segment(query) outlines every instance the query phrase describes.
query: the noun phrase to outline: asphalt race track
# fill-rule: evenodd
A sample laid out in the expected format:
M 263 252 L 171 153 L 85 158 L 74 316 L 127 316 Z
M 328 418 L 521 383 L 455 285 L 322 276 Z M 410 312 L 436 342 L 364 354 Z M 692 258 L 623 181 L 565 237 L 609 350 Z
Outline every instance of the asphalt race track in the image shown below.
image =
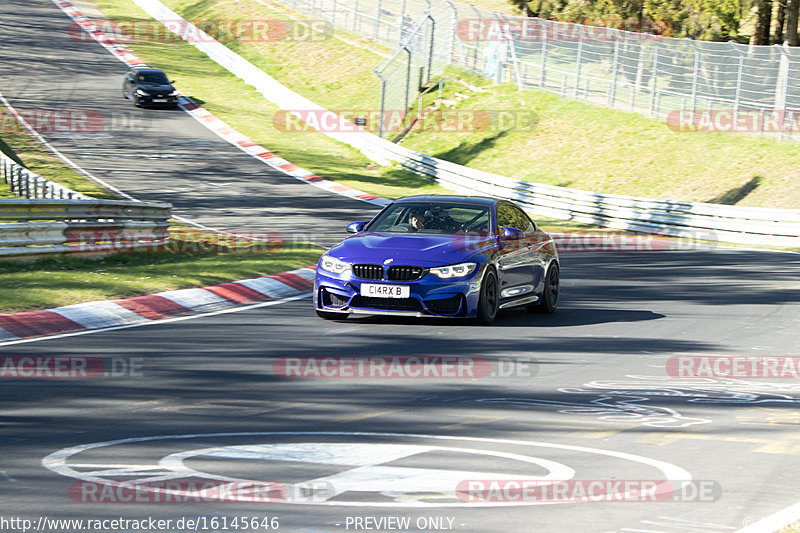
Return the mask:
M 70 19 L 48 0 L 4 0 L 0 7 L 3 23 L 0 27 L 0 90 L 17 110 L 57 110 L 83 111 L 103 125 L 97 132 L 80 124 L 59 124 L 53 128 L 79 131 L 42 131 L 43 136 L 78 165 L 112 185 L 144 201 L 166 201 L 175 207 L 173 212 L 210 227 L 241 232 L 281 231 L 288 239 L 305 237 L 330 242 L 329 236 L 343 233 L 341 222 L 371 218 L 378 208 L 368 203 L 332 195 L 279 172 L 240 151 L 205 128 L 182 110 L 136 108 L 121 96 L 121 86 L 126 66 L 95 42 L 75 40 L 70 32 Z
M 172 519 L 170 528 L 106 525 L 103 531 L 278 531 L 295 532 L 383 531 L 434 532 L 731 532 L 796 503 L 800 453 L 800 388 L 796 379 L 672 377 L 675 357 L 800 357 L 800 255 L 766 251 L 700 250 L 563 254 L 561 307 L 553 317 L 508 310 L 489 328 L 465 322 L 367 317 L 332 323 L 316 318 L 309 297 L 242 311 L 131 328 L 0 346 L 4 362 L 31 357 L 98 362 L 103 370 L 86 378 L 17 379 L 6 369 L 0 383 L 0 519 L 28 519 L 42 531 L 72 531 L 78 527 L 54 526 L 48 519 Z M 148 138 L 107 138 L 108 146 L 56 137 L 53 143 L 95 174 L 142 199 L 171 201 L 181 212 L 204 223 L 243 228 L 312 227 L 322 206 L 325 225 L 335 228 L 374 209 L 270 173 L 269 169 L 216 139 L 182 112 L 150 114 L 173 138 L 160 153 L 179 157 L 148 160 Z M 92 109 L 129 109 L 118 95 L 119 64 L 98 46 L 70 42 L 58 33 L 68 22 L 48 0 L 4 2 L 0 40 L 2 90 L 18 106 L 81 105 L 70 100 L 66 88 L 93 93 Z M 597 482 L 670 481 L 680 489 L 657 501 L 552 501 L 508 490 L 481 501 L 454 492 L 466 482 L 505 482 L 525 480 Z M 377 362 L 407 356 L 433 362 L 428 377 L 372 374 L 369 378 L 330 376 L 308 365 L 326 358 L 358 357 Z M 191 483 L 230 483 L 242 489 L 232 502 L 186 496 Z M 491 371 L 447 375 L 439 357 L 457 357 Z M 219 196 L 213 186 L 223 180 L 244 195 Z M 258 517 L 256 527 L 231 526 L 235 519 Z M 0 522 L 1 531 L 22 531 L 19 522 Z M 291 364 L 301 364 L 305 377 L 290 377 Z M 195 160 L 198 141 L 212 157 Z M 134 493 L 123 482 L 136 482 L 150 489 Z

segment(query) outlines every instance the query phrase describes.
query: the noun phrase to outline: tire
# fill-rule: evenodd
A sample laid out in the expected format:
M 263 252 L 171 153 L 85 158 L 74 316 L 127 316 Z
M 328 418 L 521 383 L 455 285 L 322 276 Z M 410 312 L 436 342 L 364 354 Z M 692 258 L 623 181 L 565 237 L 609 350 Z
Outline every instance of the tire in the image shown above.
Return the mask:
M 482 280 L 478 305 L 478 320 L 484 324 L 491 324 L 496 318 L 499 306 L 499 291 L 497 275 L 493 266 L 488 266 Z
M 556 312 L 559 297 L 560 273 L 558 263 L 553 262 L 546 272 L 545 283 L 541 301 L 539 303 L 529 306 L 528 310 L 533 312 L 550 314 Z
M 347 318 L 348 314 L 342 313 L 322 311 L 318 309 L 315 309 L 317 316 L 325 320 L 342 320 Z

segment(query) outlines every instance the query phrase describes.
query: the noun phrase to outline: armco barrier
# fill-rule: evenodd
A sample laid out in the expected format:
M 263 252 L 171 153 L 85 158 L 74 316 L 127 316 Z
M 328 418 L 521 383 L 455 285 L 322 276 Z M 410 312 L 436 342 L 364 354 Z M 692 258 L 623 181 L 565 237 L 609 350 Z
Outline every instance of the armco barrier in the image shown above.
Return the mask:
M 151 247 L 167 243 L 170 211 L 171 206 L 167 204 L 88 199 L 78 200 L 48 200 L 25 199 L 21 200 L 0 200 L 0 258 L 36 258 L 43 255 L 74 252 L 95 253 L 107 253 L 129 251 L 141 246 Z
M 0 151 L 0 175 L 5 183 L 9 185 L 13 193 L 25 198 L 50 199 L 84 199 L 89 197 L 50 181 L 26 169 Z
M 746 244 L 800 247 L 800 210 L 772 209 L 729 206 L 683 201 L 659 200 L 612 194 L 603 194 L 518 180 L 441 160 L 392 143 L 343 120 L 346 127 L 337 132 L 322 132 L 330 137 L 357 148 L 378 164 L 397 162 L 410 171 L 434 177 L 442 185 L 462 193 L 490 195 L 517 201 L 532 213 L 567 220 L 571 220 L 619 229 L 690 238 Z M 268 99 L 284 110 L 326 112 L 324 108 L 292 91 L 240 56 L 178 15 L 157 0 L 133 0 L 149 15 L 162 22 L 170 21 L 169 30 L 179 27 L 178 34 L 242 80 L 252 85 Z M 177 19 L 184 21 L 176 26 Z

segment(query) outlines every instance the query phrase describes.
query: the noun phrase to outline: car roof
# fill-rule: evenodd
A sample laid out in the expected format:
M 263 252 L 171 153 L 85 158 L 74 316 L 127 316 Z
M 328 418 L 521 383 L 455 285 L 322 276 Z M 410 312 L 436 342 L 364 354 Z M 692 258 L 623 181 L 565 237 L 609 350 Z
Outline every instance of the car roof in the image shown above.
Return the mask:
M 151 67 L 139 66 L 135 67 L 134 66 L 131 70 L 138 73 L 141 72 L 164 72 L 163 70 Z
M 405 197 L 395 200 L 394 203 L 407 203 L 425 201 L 445 203 L 466 203 L 478 205 L 492 205 L 501 200 L 495 198 L 479 196 L 467 196 L 445 195 L 418 195 Z

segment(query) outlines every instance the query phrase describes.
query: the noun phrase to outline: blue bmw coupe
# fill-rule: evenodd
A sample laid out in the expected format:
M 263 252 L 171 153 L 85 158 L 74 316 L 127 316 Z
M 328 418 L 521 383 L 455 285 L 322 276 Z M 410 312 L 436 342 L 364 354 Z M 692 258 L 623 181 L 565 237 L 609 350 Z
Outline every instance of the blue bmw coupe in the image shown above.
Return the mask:
M 430 195 L 401 198 L 386 206 L 370 221 L 354 222 L 346 226 L 351 235 L 320 257 L 316 272 L 314 302 L 317 314 L 324 319 L 344 319 L 351 313 L 449 317 L 476 317 L 485 324 L 493 322 L 499 310 L 523 305 L 532 311 L 551 313 L 556 310 L 559 291 L 559 258 L 553 239 L 538 227 L 521 208 L 509 201 L 492 198 Z

